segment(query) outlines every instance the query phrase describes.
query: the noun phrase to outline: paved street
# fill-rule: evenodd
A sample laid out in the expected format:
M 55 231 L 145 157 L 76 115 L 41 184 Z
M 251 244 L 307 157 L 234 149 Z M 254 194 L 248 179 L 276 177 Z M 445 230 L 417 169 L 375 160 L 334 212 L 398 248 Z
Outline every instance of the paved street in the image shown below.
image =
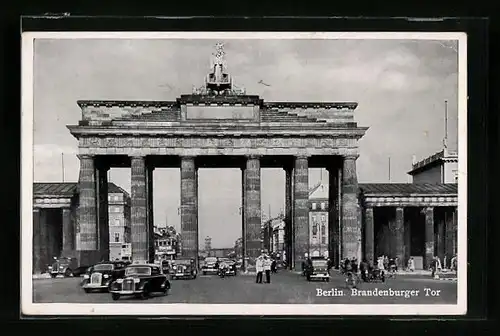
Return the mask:
M 344 286 L 344 278 L 335 271 L 330 282 L 308 282 L 301 276 L 288 271 L 283 271 L 272 276 L 272 284 L 256 284 L 254 276 L 242 275 L 222 279 L 216 276 L 200 276 L 194 280 L 172 280 L 172 289 L 167 296 L 158 295 L 144 301 L 131 298 L 123 298 L 117 302 L 128 303 L 240 303 L 256 304 L 261 303 L 276 304 L 280 303 L 287 304 L 392 304 L 454 304 L 457 299 L 457 282 L 435 280 L 427 278 L 407 276 L 400 276 L 394 279 L 389 279 L 384 283 L 364 283 L 358 286 L 358 290 L 386 290 L 399 291 L 403 290 L 414 291 L 412 297 L 406 298 L 399 296 L 385 297 L 361 296 L 362 294 L 355 296 Z M 113 303 L 110 293 L 96 293 L 86 294 L 79 286 L 80 278 L 59 278 L 55 279 L 43 279 L 33 280 L 34 288 L 34 303 Z M 438 296 L 425 295 L 425 288 L 439 292 Z M 321 289 L 321 295 L 317 295 Z

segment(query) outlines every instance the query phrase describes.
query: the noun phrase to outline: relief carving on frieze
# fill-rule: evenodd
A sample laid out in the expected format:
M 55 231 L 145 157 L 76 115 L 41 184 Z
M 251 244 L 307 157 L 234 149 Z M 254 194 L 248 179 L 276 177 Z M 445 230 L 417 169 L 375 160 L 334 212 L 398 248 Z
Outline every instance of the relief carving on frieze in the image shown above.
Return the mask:
M 95 137 L 91 137 L 93 138 L 89 138 L 89 146 L 92 147 L 102 147 L 101 142 L 101 138 Z
M 186 137 L 174 138 L 132 137 L 85 137 L 80 139 L 79 143 L 80 147 L 85 148 L 93 147 L 94 148 L 183 148 L 326 148 L 345 147 L 351 145 L 353 141 L 351 139 L 335 138 L 294 138 L 282 137 L 274 138 L 270 137 L 260 138 L 221 138 L 217 137 L 209 138 L 194 138 Z

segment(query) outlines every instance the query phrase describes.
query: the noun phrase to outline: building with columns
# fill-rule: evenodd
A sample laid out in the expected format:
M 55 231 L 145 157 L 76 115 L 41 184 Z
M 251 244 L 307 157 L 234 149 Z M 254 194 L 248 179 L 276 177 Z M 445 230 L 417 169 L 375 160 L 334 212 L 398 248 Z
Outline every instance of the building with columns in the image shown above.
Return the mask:
M 78 189 L 78 183 L 33 183 L 33 273 L 39 273 L 45 271 L 48 264 L 50 264 L 53 257 L 68 256 L 75 256 L 76 252 L 76 229 L 78 225 L 78 206 L 80 199 Z M 121 188 L 110 182 L 107 189 L 110 191 L 110 220 L 115 216 L 120 219 L 120 226 L 116 226 L 122 232 L 126 232 L 125 228 L 130 221 L 125 210 L 126 206 L 120 206 L 120 212 L 115 211 L 114 207 L 118 204 L 122 204 L 115 198 L 123 192 L 123 199 L 127 198 L 128 194 Z M 112 241 L 115 223 L 111 221 L 110 226 L 109 241 Z
M 198 194 L 205 192 L 198 190 L 198 169 L 202 167 L 240 168 L 242 173 L 242 223 L 244 254 L 248 259 L 248 267 L 252 268 L 261 248 L 261 167 L 281 167 L 286 173 L 286 196 L 285 223 L 288 232 L 286 243 L 291 251 L 291 264 L 299 268 L 309 250 L 309 205 L 308 168 L 320 167 L 328 169 L 333 186 L 330 190 L 342 190 L 341 199 L 334 200 L 339 206 L 331 218 L 342 218 L 342 230 L 334 235 L 336 244 L 342 244 L 342 251 L 349 256 L 361 250 L 361 226 L 357 190 L 356 160 L 359 154 L 358 141 L 368 128 L 358 126 L 354 119 L 355 102 L 266 102 L 258 96 L 246 94 L 244 89 L 237 88 L 226 69 L 223 48 L 219 44 L 203 86 L 172 101 L 77 101 L 83 114 L 77 125 L 68 125 L 69 132 L 78 140 L 80 165 L 80 197 L 78 226 L 75 237 L 78 257 L 85 263 L 92 263 L 106 255 L 108 243 L 99 232 L 107 232 L 107 198 L 102 196 L 105 192 L 107 170 L 113 167 L 129 167 L 131 171 L 131 201 L 132 259 L 150 261 L 154 260 L 154 243 L 152 207 L 153 172 L 156 167 L 178 167 L 181 173 L 181 229 L 183 257 L 198 259 Z M 331 196 L 337 198 L 340 193 L 334 192 Z

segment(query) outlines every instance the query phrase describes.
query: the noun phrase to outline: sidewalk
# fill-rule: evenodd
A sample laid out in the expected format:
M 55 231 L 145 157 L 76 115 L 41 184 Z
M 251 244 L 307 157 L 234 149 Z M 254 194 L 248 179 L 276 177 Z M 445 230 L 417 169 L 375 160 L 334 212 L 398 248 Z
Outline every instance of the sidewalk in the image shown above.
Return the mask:
M 42 273 L 44 274 L 33 274 L 32 277 L 33 280 L 42 279 L 49 279 L 51 278 L 50 274 L 46 273 Z
M 402 276 L 409 275 L 427 275 L 430 277 L 432 273 L 431 271 L 427 270 L 416 270 L 412 272 L 410 271 L 399 271 L 395 273 L 398 275 L 404 275 Z M 445 276 L 449 277 L 450 276 L 456 276 L 456 272 L 454 271 L 447 270 L 443 270 L 436 273 L 440 276 L 439 277 Z

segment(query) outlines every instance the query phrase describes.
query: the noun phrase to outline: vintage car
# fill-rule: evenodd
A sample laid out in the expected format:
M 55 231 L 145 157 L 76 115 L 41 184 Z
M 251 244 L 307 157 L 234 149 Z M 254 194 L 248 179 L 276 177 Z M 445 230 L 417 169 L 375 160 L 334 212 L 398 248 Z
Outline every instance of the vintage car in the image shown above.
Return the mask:
M 83 279 L 81 285 L 85 292 L 88 293 L 94 290 L 108 290 L 111 283 L 117 279 L 123 277 L 125 272 L 125 267 L 131 263 L 127 261 L 109 261 L 99 263 L 91 267 L 87 270 L 86 274 L 83 275 Z
M 218 273 L 218 258 L 216 257 L 206 257 L 204 261 L 201 268 L 203 275 L 205 275 L 209 273 L 216 274 Z
M 226 258 L 220 258 L 219 261 L 219 273 L 224 272 L 224 276 L 236 276 L 237 272 L 237 268 L 236 261 Z
M 305 270 L 305 274 L 308 281 L 316 280 L 329 281 L 330 277 L 328 269 L 328 260 L 323 258 L 313 259 L 309 259 Z
M 66 277 L 79 276 L 85 272 L 89 266 L 85 266 L 79 265 L 78 259 L 73 257 L 63 257 L 58 258 L 54 256 L 54 262 L 48 266 L 48 272 L 53 279 L 59 275 Z
M 168 274 L 170 273 L 171 265 L 171 261 L 169 260 L 161 260 L 159 263 L 161 267 L 162 271 L 164 274 Z
M 134 296 L 139 298 L 146 299 L 153 293 L 161 293 L 167 296 L 171 285 L 166 275 L 162 271 L 160 266 L 155 264 L 131 264 L 125 268 L 124 274 L 124 278 L 119 278 L 111 283 L 109 290 L 113 300 L 118 300 L 122 296 Z
M 196 265 L 194 260 L 190 259 L 178 259 L 171 262 L 170 272 L 172 280 L 179 279 L 195 279 L 197 275 Z

